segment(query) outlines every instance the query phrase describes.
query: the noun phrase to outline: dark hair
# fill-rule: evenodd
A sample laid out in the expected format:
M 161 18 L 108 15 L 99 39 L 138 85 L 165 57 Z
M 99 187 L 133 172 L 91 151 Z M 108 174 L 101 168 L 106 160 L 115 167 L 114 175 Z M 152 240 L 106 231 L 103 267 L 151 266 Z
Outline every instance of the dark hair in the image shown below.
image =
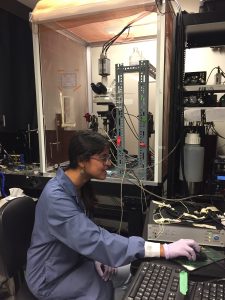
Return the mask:
M 69 155 L 69 168 L 75 168 L 77 167 L 79 162 L 87 160 L 89 160 L 92 155 L 96 154 L 100 154 L 104 149 L 109 148 L 109 143 L 106 137 L 96 132 L 89 130 L 78 130 L 80 131 L 76 131 L 71 140 L 69 146 L 68 157 Z
M 80 130 L 76 131 L 71 140 L 69 145 L 69 149 L 68 153 L 69 157 L 69 168 L 73 169 L 77 167 L 79 162 L 89 160 L 91 156 L 95 154 L 99 154 L 107 148 L 109 148 L 109 142 L 106 137 L 96 132 L 89 130 Z M 81 194 L 83 202 L 87 211 L 90 216 L 93 212 L 94 206 L 97 202 L 93 189 L 91 181 L 87 181 L 82 187 L 81 190 Z

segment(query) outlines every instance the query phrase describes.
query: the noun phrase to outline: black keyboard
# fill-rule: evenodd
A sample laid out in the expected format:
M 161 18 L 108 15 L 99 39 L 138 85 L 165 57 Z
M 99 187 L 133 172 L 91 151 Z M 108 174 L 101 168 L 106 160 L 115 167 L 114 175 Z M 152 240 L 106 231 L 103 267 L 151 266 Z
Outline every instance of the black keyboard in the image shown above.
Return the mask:
M 141 263 L 130 286 L 129 287 L 123 300 L 133 300 L 131 299 L 140 300 L 182 300 L 186 299 L 201 300 L 225 300 L 225 285 L 223 284 L 208 282 L 197 282 L 189 281 L 188 291 L 188 295 L 184 296 L 184 295 L 180 293 L 179 286 L 179 274 L 182 269 L 166 262 L 156 262 L 146 261 Z
M 190 295 L 188 299 L 199 300 L 224 300 L 225 298 L 225 285 L 223 284 L 208 282 L 191 282 L 189 288 L 189 295 Z

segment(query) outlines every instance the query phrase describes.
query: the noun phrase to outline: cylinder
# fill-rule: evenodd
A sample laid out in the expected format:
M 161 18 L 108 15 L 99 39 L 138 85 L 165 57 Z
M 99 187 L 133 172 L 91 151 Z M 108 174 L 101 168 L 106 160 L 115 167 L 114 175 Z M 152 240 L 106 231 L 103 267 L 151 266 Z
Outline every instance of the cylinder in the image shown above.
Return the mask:
M 198 133 L 187 133 L 187 135 L 185 139 L 184 152 L 184 172 L 187 183 L 190 185 L 194 183 L 202 182 L 203 178 L 204 156 L 204 149 L 205 148 L 200 145 L 200 137 Z M 179 179 L 183 181 L 183 175 L 181 166 L 180 165 L 180 170 Z
M 104 76 L 102 77 L 110 75 L 110 60 L 105 56 L 101 54 L 100 59 L 99 58 L 98 63 L 99 75 Z

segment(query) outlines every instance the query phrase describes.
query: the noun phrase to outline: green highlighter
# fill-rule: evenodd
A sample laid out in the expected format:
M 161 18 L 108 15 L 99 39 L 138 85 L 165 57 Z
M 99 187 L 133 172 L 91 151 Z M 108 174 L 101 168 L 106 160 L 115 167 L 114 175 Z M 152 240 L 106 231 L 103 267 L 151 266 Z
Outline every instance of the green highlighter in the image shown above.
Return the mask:
M 186 295 L 188 290 L 188 275 L 186 271 L 181 271 L 179 274 L 179 286 L 180 292 L 182 295 Z

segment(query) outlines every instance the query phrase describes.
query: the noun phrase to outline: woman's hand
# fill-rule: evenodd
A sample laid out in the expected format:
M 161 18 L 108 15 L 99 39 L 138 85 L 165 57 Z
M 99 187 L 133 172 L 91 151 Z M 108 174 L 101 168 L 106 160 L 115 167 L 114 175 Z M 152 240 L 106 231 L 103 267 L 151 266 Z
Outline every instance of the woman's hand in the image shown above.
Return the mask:
M 111 280 L 112 276 L 112 275 L 116 273 L 117 268 L 114 268 L 103 264 L 97 261 L 95 261 L 95 267 L 97 271 L 97 272 L 101 278 L 105 281 Z
M 184 256 L 191 260 L 195 261 L 196 259 L 196 252 L 200 252 L 200 247 L 198 243 L 191 239 L 181 239 L 177 241 L 170 244 L 165 244 L 163 245 L 164 249 L 164 254 L 166 259 L 170 259 L 175 258 L 180 256 Z

